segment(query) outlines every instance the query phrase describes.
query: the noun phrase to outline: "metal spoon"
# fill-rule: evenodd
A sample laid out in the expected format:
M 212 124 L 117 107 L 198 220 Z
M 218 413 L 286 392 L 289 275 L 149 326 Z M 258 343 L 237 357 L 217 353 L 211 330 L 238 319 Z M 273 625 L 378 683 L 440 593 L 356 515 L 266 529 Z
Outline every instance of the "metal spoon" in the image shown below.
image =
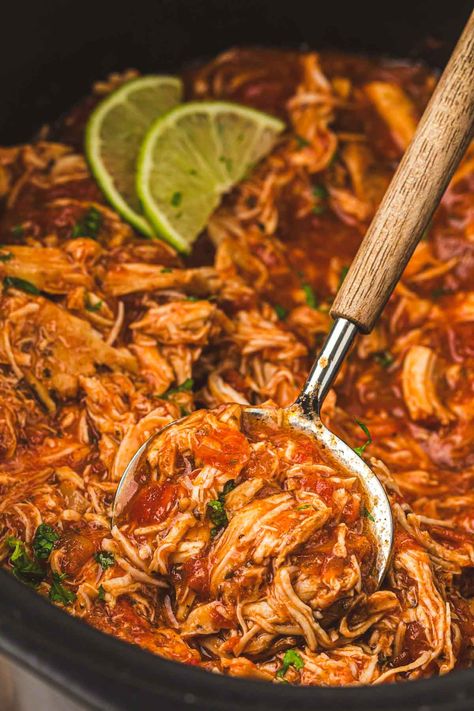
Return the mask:
M 378 586 L 382 581 L 389 563 L 393 542 L 393 523 L 389 501 L 382 485 L 369 467 L 349 446 L 325 427 L 320 418 L 322 404 L 357 333 L 369 333 L 403 272 L 472 136 L 474 120 L 474 12 L 457 45 L 420 122 L 412 142 L 405 154 L 337 295 L 330 312 L 335 321 L 299 397 L 293 405 L 284 409 L 243 407 L 243 425 L 245 429 L 269 420 L 312 435 L 326 454 L 339 468 L 358 477 L 364 488 L 371 514 L 371 525 L 377 548 L 375 575 Z M 175 421 L 150 437 L 134 455 L 121 478 L 116 494 L 113 511 L 114 521 L 122 514 L 140 486 L 140 479 L 150 449 L 158 439 Z

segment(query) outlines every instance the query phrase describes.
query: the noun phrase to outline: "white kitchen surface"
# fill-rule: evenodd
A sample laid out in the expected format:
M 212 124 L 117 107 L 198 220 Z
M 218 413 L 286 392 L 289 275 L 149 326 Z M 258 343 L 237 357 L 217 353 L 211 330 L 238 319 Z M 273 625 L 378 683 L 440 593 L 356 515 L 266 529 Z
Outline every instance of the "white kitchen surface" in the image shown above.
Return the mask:
M 31 674 L 25 671 L 5 658 L 0 656 L 0 711 L 85 711 L 84 707 L 78 705 Z

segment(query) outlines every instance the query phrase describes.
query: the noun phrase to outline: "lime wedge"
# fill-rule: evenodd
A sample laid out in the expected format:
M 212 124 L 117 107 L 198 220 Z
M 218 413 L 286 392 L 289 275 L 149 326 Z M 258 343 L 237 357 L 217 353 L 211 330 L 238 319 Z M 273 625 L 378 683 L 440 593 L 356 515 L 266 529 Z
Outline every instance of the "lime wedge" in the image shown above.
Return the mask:
M 137 175 L 137 191 L 147 218 L 158 233 L 180 251 L 187 252 L 219 203 L 222 195 L 238 182 L 264 156 L 270 152 L 284 126 L 280 120 L 256 110 L 227 102 L 193 102 L 178 106 L 155 121 L 147 133 L 139 153 Z
M 143 215 L 135 187 L 136 162 L 140 146 L 147 131 L 154 120 L 180 102 L 182 94 L 182 83 L 178 78 L 170 76 L 145 76 L 128 82 L 106 97 L 95 109 L 89 119 L 86 129 L 85 151 L 92 171 L 102 190 L 115 209 L 140 232 L 152 236 L 154 231 Z

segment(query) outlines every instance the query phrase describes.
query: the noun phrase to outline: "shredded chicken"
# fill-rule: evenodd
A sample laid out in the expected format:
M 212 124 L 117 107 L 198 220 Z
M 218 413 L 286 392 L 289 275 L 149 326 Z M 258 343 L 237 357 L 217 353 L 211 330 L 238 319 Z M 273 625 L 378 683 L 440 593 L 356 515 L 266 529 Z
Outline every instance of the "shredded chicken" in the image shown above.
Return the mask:
M 16 576 L 87 623 L 156 654 L 218 673 L 283 683 L 332 685 L 375 684 L 425 677 L 472 665 L 474 633 L 473 581 L 474 435 L 474 154 L 471 146 L 373 334 L 358 342 L 326 400 L 323 415 L 330 427 L 367 457 L 389 494 L 396 527 L 393 560 L 380 590 L 373 588 L 370 513 L 357 480 L 339 471 L 305 440 L 280 431 L 248 432 L 242 429 L 240 405 L 286 406 L 294 401 L 330 323 L 329 307 L 433 89 L 436 79 L 424 66 L 326 53 L 233 49 L 185 75 L 188 98 L 233 100 L 279 116 L 288 127 L 275 149 L 224 198 L 198 242 L 192 258 L 183 259 L 165 242 L 140 238 L 105 202 L 80 150 L 86 118 L 98 99 L 137 74 L 132 70 L 97 83 L 92 96 L 78 106 L 41 141 L 0 150 L 0 560 Z M 191 417 L 167 430 L 151 452 L 142 485 L 122 519 L 112 528 L 112 504 L 120 477 L 133 452 L 152 434 L 184 414 Z M 371 445 L 357 420 L 370 430 Z

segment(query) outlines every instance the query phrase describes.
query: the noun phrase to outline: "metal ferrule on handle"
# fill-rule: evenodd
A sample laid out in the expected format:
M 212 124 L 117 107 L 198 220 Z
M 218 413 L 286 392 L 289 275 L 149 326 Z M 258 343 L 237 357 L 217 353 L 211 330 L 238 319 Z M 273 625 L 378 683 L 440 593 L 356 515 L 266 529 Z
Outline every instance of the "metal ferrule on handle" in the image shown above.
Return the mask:
M 301 393 L 296 402 L 308 418 L 312 419 L 315 414 L 319 417 L 322 404 L 336 376 L 353 341 L 359 330 L 357 326 L 345 318 L 337 318 L 334 323 L 317 359 L 314 364 Z

